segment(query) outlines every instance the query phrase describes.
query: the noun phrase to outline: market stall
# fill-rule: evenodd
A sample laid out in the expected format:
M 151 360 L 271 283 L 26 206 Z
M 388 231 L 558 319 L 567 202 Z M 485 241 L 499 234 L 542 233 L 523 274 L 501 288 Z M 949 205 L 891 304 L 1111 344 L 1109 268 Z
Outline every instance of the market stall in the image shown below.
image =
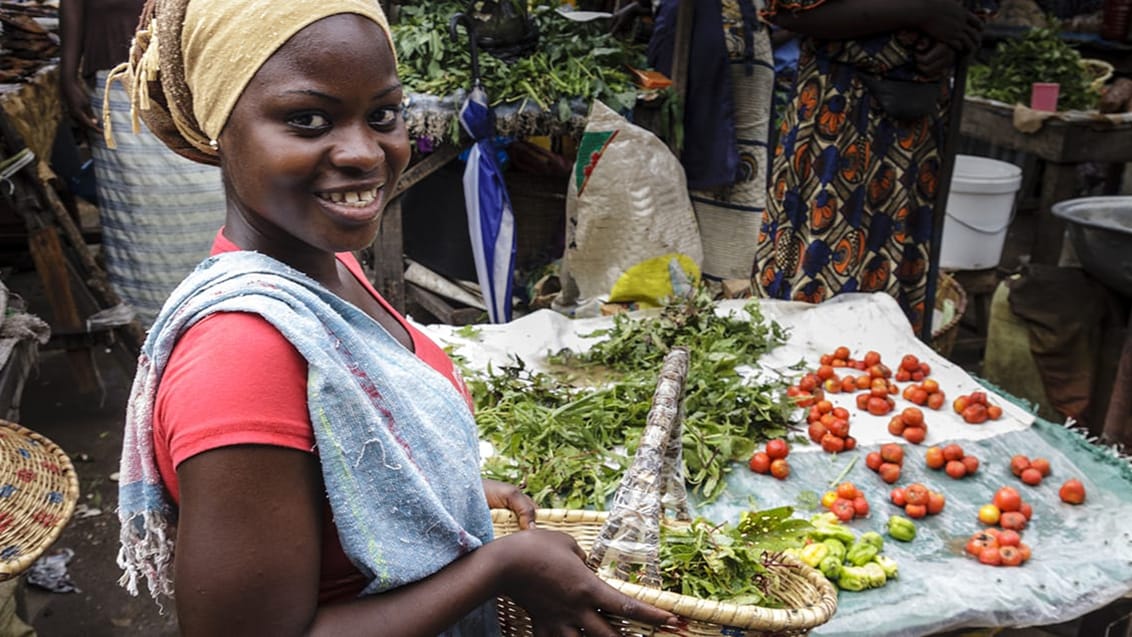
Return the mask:
M 894 635 L 927 634 L 964 627 L 1032 626 L 1066 622 L 1132 593 L 1132 542 L 1125 525 L 1132 508 L 1132 465 L 1115 451 L 1091 443 L 1071 429 L 1038 419 L 1009 397 L 999 394 L 916 340 L 895 302 L 889 296 L 849 294 L 820 305 L 763 301 L 754 310 L 742 301 L 718 301 L 715 313 L 749 322 L 750 335 L 708 327 L 725 346 L 717 348 L 700 339 L 691 352 L 713 362 L 714 375 L 725 378 L 736 365 L 750 384 L 782 391 L 783 383 L 797 387 L 798 380 L 841 346 L 858 359 L 868 350 L 895 367 L 909 354 L 926 364 L 948 400 L 937 410 L 923 407 L 926 435 L 919 444 L 890 432 L 890 417 L 914 403 L 896 393 L 893 412 L 875 415 L 857 409 L 856 392 L 827 392 L 824 399 L 847 410 L 855 448 L 831 454 L 804 439 L 800 422 L 783 431 L 770 397 L 747 405 L 760 416 L 722 411 L 735 387 L 711 388 L 718 378 L 703 378 L 703 367 L 689 371 L 684 456 L 692 485 L 693 513 L 718 523 L 733 521 L 745 511 L 790 505 L 802 519 L 823 510 L 818 497 L 841 482 L 853 482 L 868 502 L 868 514 L 845 523 L 858 537 L 869 530 L 885 534 L 890 517 L 906 513 L 890 502 L 890 490 L 920 482 L 947 499 L 938 514 L 914 520 L 915 536 L 911 542 L 897 541 L 889 530 L 882 550 L 899 565 L 899 574 L 879 588 L 855 592 L 842 589 L 834 618 L 812 632 L 816 635 Z M 517 379 L 530 370 L 569 378 L 569 385 L 608 387 L 614 377 L 608 368 L 574 367 L 564 348 L 583 356 L 608 338 L 622 353 L 633 349 L 623 325 L 640 321 L 642 332 L 660 339 L 674 328 L 655 313 L 573 320 L 542 310 L 506 325 L 468 328 L 434 325 L 426 329 L 466 365 L 473 389 L 489 370 Z M 1033 509 L 1022 536 L 1033 556 L 1019 568 L 985 565 L 964 551 L 970 537 L 988 526 L 980 522 L 980 511 L 1003 486 L 1013 487 Z M 599 421 L 613 417 L 609 409 L 632 422 L 638 405 L 619 393 L 620 402 L 600 393 L 591 399 L 581 393 L 545 412 L 513 398 L 514 418 L 533 417 L 531 436 L 556 437 L 555 428 L 570 428 L 569 412 L 581 411 L 585 432 L 580 429 L 543 462 L 562 471 L 587 438 L 602 439 Z M 744 459 L 766 437 L 790 438 L 788 475 L 782 480 L 752 472 Z M 925 450 L 954 443 L 979 460 L 975 472 L 959 479 L 926 467 Z M 1003 411 L 999 418 L 972 425 L 952 409 L 953 399 L 982 391 Z M 903 446 L 902 474 L 890 483 L 869 469 L 868 455 L 895 441 Z M 1031 487 L 1011 472 L 1014 455 L 1048 459 L 1050 475 Z M 713 480 L 704 478 L 701 438 L 709 439 L 713 455 L 740 456 Z M 506 416 L 501 402 L 480 404 L 479 420 L 487 442 Z M 603 483 L 601 468 L 617 462 L 615 453 L 591 457 L 586 476 L 573 479 L 574 488 Z M 1071 505 L 1059 499 L 1059 486 L 1071 478 L 1080 479 L 1088 496 L 1082 505 Z M 489 466 L 523 454 L 521 445 L 484 444 Z M 746 419 L 758 420 L 745 447 L 727 431 Z M 717 414 L 704 416 L 699 391 L 715 395 Z M 748 348 L 752 333 L 770 348 L 760 356 Z M 541 394 L 554 386 L 544 377 L 528 393 Z M 528 487 L 541 486 L 544 474 L 531 471 Z M 786 330 L 782 344 L 775 346 L 775 323 Z M 566 501 L 565 506 L 582 509 L 584 503 Z M 918 384 L 898 382 L 900 390 Z M 544 489 L 543 499 L 558 498 Z

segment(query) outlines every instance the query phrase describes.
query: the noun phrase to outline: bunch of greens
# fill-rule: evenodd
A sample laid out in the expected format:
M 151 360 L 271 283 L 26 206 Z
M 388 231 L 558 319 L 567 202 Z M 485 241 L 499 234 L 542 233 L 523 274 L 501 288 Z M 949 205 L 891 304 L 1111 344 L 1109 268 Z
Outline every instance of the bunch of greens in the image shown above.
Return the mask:
M 563 122 L 571 116 L 570 99 L 600 100 L 619 112 L 632 109 L 638 92 L 625 66 L 643 67 L 645 63 L 642 48 L 609 35 L 600 23 L 577 23 L 557 15 L 549 2 L 533 2 L 530 14 L 540 33 L 536 51 L 510 63 L 480 50 L 479 59 L 482 82 L 493 105 L 504 103 L 534 103 L 544 110 L 553 110 Z M 448 21 L 454 13 L 468 11 L 467 2 L 445 1 L 403 5 L 399 9 L 398 23 L 392 27 L 398 51 L 398 74 L 408 92 L 445 96 L 471 86 L 471 60 L 466 35 L 456 42 L 449 38 Z
M 470 372 L 481 436 L 499 452 L 485 463 L 487 476 L 522 485 L 540 505 L 571 508 L 604 508 L 607 498 L 615 491 L 642 433 L 663 358 L 674 345 L 688 346 L 691 354 L 685 385 L 685 417 L 682 443 L 686 482 L 707 502 L 721 494 L 734 460 L 746 460 L 761 441 L 785 435 L 794 404 L 785 396 L 786 381 L 776 378 L 744 379 L 737 370 L 783 342 L 785 334 L 781 327 L 764 319 L 754 301 L 745 306 L 747 317 L 720 315 L 707 289 L 698 289 L 692 296 L 673 300 L 656 316 L 618 315 L 612 327 L 590 335 L 605 337 L 584 354 L 566 350 L 550 358 L 556 365 L 554 376 L 529 371 L 520 364 L 482 377 Z M 592 387 L 574 387 L 568 382 L 583 376 L 597 383 Z
M 775 562 L 777 552 L 800 547 L 806 535 L 812 528 L 808 522 L 791 517 L 793 510 L 788 506 L 773 509 L 745 512 L 739 524 L 734 526 L 727 524 L 716 526 L 700 517 L 687 525 L 662 527 L 659 558 L 662 589 L 701 599 L 769 607 L 783 607 L 775 592 L 779 584 L 769 566 Z
M 1058 36 L 1057 26 L 1050 28 L 1035 28 L 1018 38 L 1000 42 L 988 65 L 976 65 L 971 68 L 968 75 L 967 90 L 969 94 L 1012 104 L 1018 103 L 1029 104 L 1032 83 L 1039 82 L 1059 83 L 1060 87 L 1058 104 L 1059 110 L 1088 110 L 1097 108 L 1099 94 L 1090 84 L 1089 74 L 1085 72 L 1080 54 Z

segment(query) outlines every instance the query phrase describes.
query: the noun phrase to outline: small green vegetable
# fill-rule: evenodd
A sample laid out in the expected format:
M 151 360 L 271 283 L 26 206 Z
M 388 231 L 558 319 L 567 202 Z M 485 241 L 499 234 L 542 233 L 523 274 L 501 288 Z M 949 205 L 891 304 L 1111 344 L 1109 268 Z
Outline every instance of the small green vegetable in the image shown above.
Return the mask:
M 884 586 L 887 580 L 887 576 L 883 568 L 877 562 L 870 562 L 863 565 L 862 567 L 868 578 L 869 588 L 878 588 Z
M 799 556 L 802 562 L 813 568 L 817 568 L 820 564 L 830 553 L 830 548 L 823 543 L 815 543 L 807 545 L 803 548 Z
M 861 591 L 870 587 L 870 578 L 869 574 L 863 567 L 857 566 L 844 566 L 841 570 L 837 583 L 840 589 L 850 591 Z
M 879 554 L 873 561 L 880 566 L 888 579 L 892 579 L 898 577 L 898 563 L 893 559 Z
M 839 577 L 843 568 L 841 559 L 840 559 L 831 555 L 823 559 L 819 565 L 820 570 L 825 577 L 832 581 L 836 581 Z
M 865 542 L 858 541 L 849 547 L 846 557 L 846 562 L 850 563 L 856 566 L 863 566 L 872 561 L 877 555 L 879 551 L 875 545 Z
M 839 561 L 843 561 L 847 552 L 847 546 L 841 541 L 834 538 L 829 538 L 822 541 L 829 549 L 829 556 L 836 557 Z
M 863 533 L 858 539 L 858 542 L 872 545 L 876 547 L 878 551 L 882 550 L 884 545 L 884 539 L 879 533 L 872 531 Z
M 904 542 L 910 542 L 916 537 L 916 526 L 911 520 L 901 516 L 895 515 L 889 518 L 887 525 L 888 534 L 894 539 Z

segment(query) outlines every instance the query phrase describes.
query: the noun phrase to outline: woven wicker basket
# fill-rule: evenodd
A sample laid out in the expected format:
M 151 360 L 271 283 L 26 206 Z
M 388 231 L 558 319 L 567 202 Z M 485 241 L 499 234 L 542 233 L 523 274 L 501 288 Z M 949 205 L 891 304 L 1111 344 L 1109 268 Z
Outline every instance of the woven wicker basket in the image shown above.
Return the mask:
M 17 424 L 0 420 L 0 581 L 11 579 L 26 570 L 57 538 L 72 516 L 79 494 L 78 479 L 69 457 L 50 440 Z
M 932 336 L 932 348 L 938 353 L 948 359 L 953 351 L 957 337 L 959 325 L 967 307 L 967 296 L 965 291 L 955 278 L 950 274 L 941 272 L 935 302 L 936 312 L 942 312 L 945 308 L 945 304 L 949 302 L 954 305 L 954 313 L 951 319 L 945 324 L 934 330 Z
M 689 518 L 682 477 L 681 436 L 683 413 L 683 390 L 688 358 L 687 349 L 676 348 L 666 357 L 643 436 L 632 465 L 623 478 L 610 513 L 584 510 L 541 509 L 535 517 L 540 528 L 556 530 L 572 535 L 589 557 L 588 562 L 608 584 L 627 595 L 680 616 L 687 623 L 679 629 L 666 626 L 662 629 L 607 613 L 607 618 L 623 635 L 637 637 L 658 634 L 694 636 L 722 635 L 756 637 L 803 635 L 829 620 L 837 609 L 837 592 L 824 575 L 788 555 L 775 553 L 766 555 L 767 591 L 785 603 L 784 609 L 732 604 L 696 598 L 623 581 L 624 574 L 635 564 L 644 568 L 643 580 L 655 577 L 658 561 L 660 525 L 683 524 Z M 534 634 L 530 619 L 523 609 L 508 598 L 500 598 L 498 606 L 502 634 L 507 637 L 526 637 Z M 495 510 L 492 516 L 497 538 L 518 531 L 517 519 L 511 511 Z M 664 509 L 674 510 L 676 520 L 665 518 Z M 605 567 L 615 562 L 620 572 Z

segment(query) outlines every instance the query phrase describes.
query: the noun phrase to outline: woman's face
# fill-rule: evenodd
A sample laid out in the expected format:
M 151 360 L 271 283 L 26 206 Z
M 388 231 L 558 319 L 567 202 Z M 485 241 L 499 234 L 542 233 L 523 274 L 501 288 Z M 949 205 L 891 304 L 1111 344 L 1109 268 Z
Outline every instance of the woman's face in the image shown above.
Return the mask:
M 238 101 L 218 141 L 229 202 L 228 235 L 245 249 L 259 250 L 291 263 L 328 253 L 357 250 L 370 244 L 378 232 L 383 208 L 411 153 L 401 110 L 402 93 L 388 40 L 379 26 L 357 14 L 339 14 L 318 21 L 296 34 L 257 71 Z

